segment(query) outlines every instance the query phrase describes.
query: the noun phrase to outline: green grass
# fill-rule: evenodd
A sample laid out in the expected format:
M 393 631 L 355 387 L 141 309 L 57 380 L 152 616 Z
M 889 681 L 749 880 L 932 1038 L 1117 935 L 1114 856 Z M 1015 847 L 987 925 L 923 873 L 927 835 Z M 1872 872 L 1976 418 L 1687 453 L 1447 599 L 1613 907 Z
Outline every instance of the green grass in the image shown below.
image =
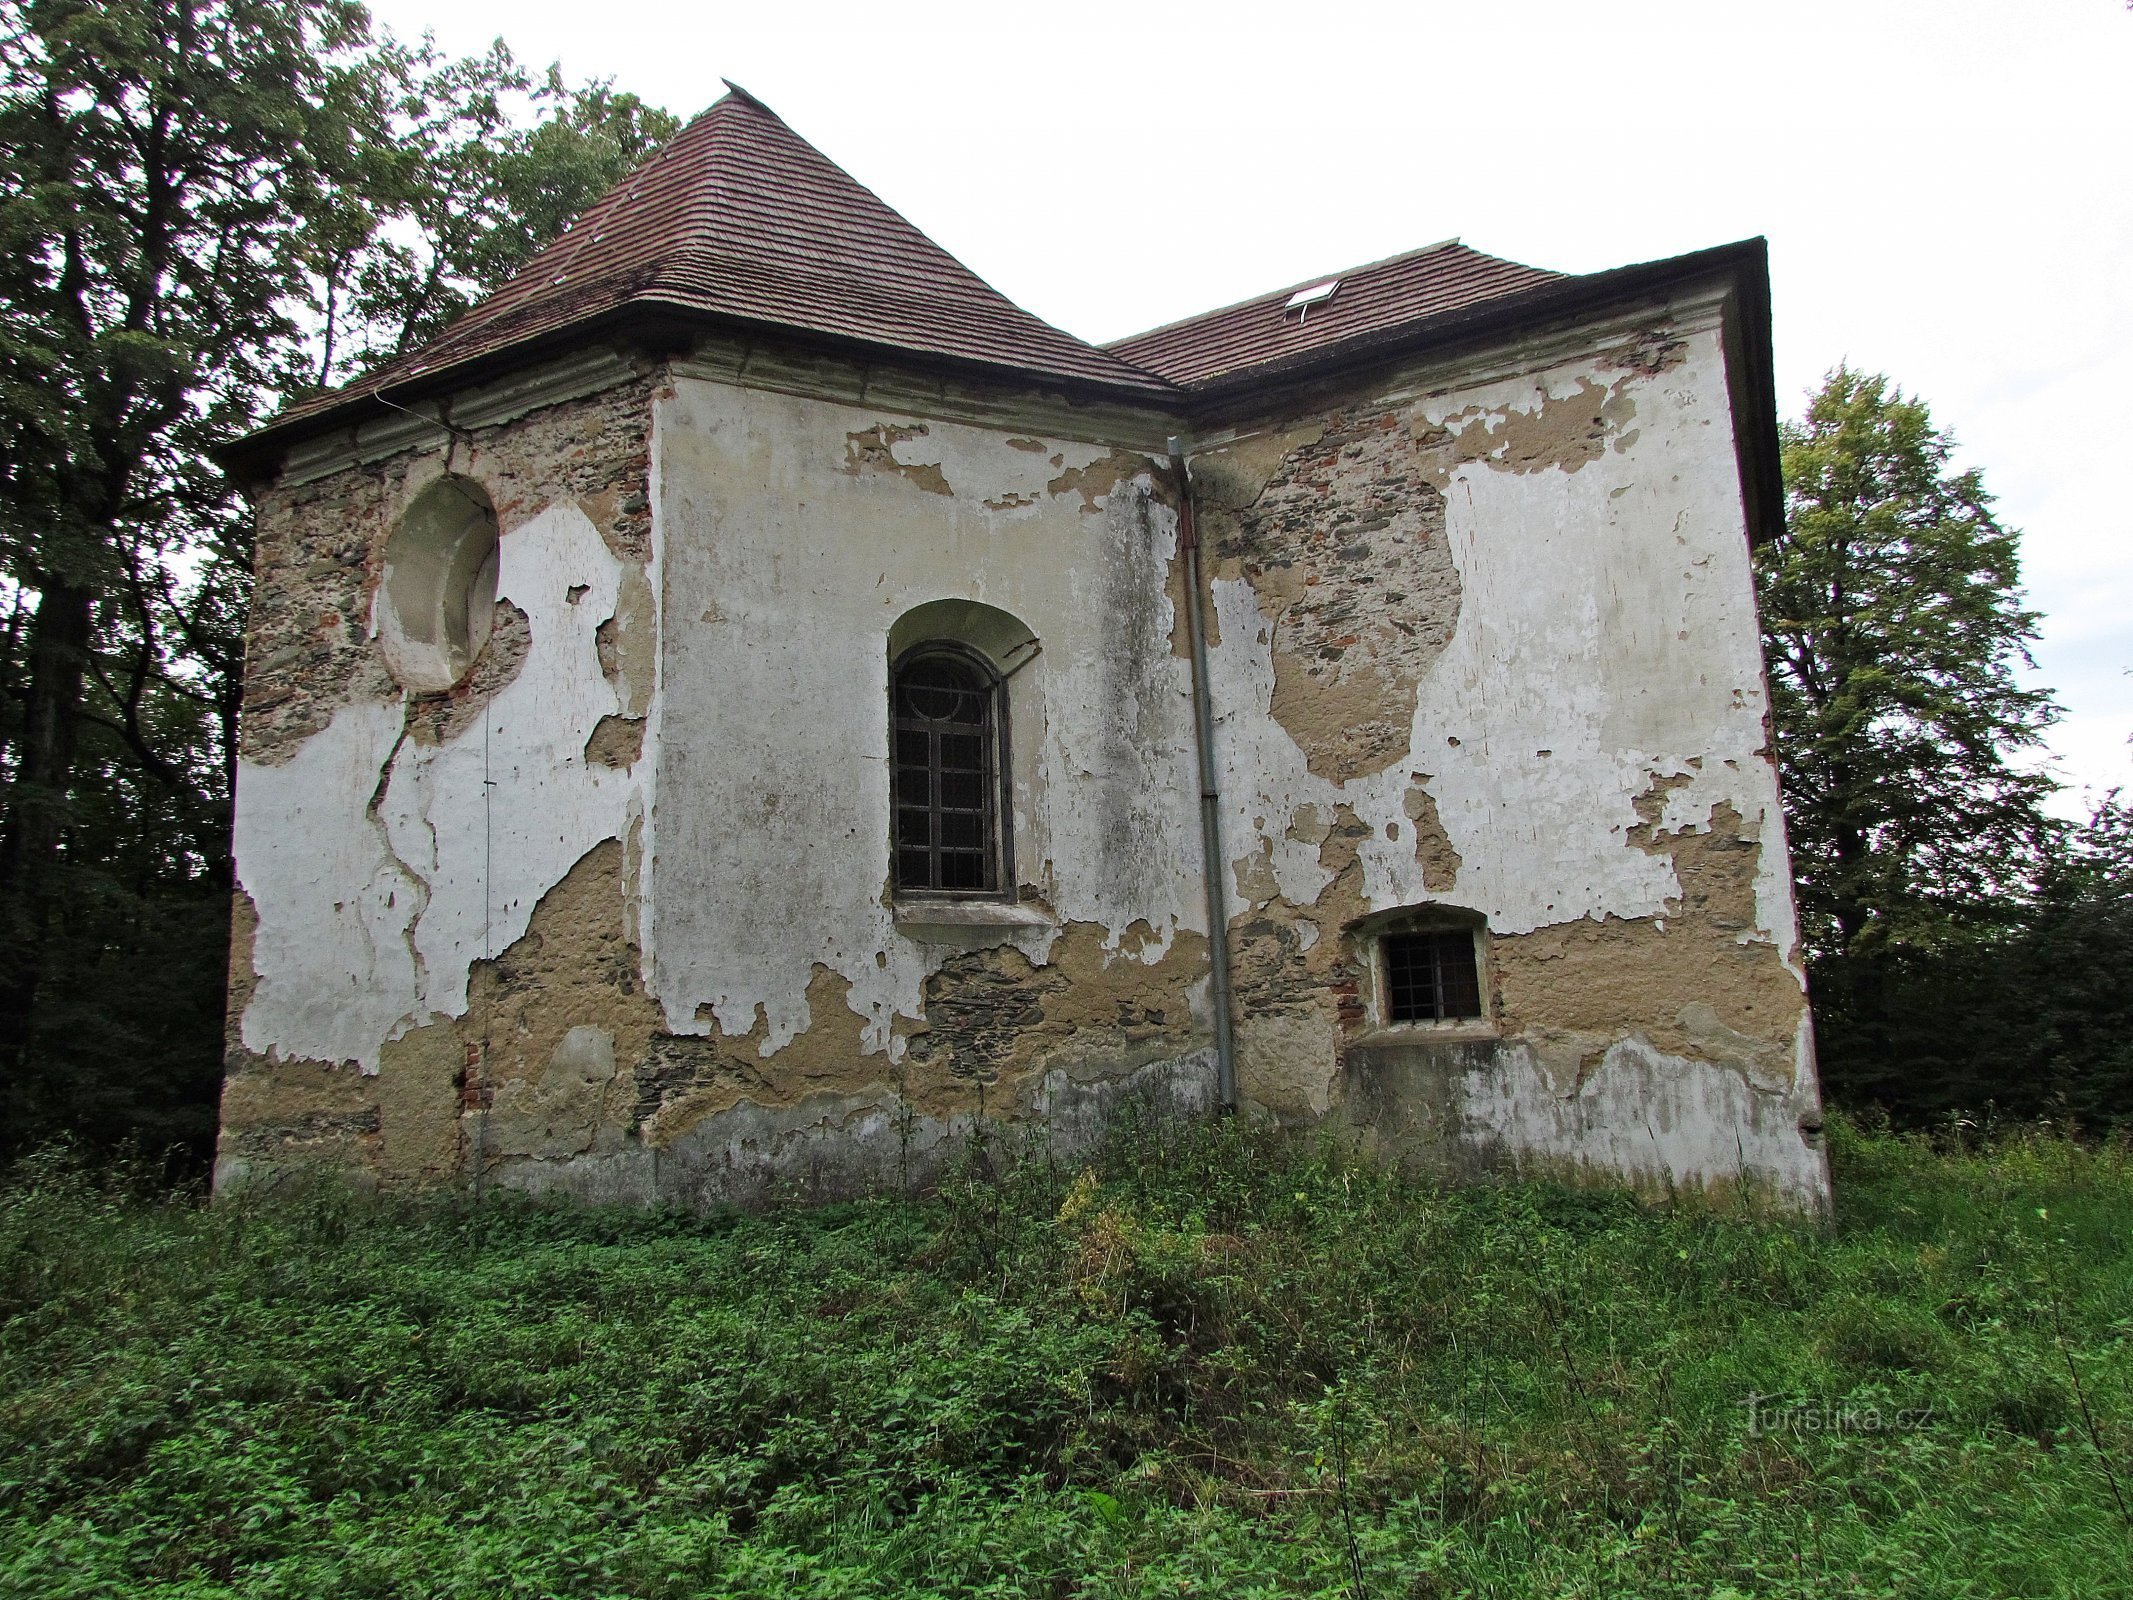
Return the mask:
M 1244 1125 L 1128 1135 L 1091 1172 L 1029 1163 L 1007 1182 L 960 1181 L 941 1196 L 742 1220 L 470 1201 L 398 1206 L 327 1190 L 210 1210 L 35 1162 L 0 1197 L 0 1594 L 220 1596 L 1533 1595 L 2133 1595 L 2133 1471 L 2133 1150 L 2028 1133 L 1961 1148 L 1838 1129 L 1839 1224 L 1826 1234 L 1720 1211 L 1529 1186 L 1442 1193 Z M 1779 1428 L 1750 1429 L 1748 1395 L 1770 1395 Z

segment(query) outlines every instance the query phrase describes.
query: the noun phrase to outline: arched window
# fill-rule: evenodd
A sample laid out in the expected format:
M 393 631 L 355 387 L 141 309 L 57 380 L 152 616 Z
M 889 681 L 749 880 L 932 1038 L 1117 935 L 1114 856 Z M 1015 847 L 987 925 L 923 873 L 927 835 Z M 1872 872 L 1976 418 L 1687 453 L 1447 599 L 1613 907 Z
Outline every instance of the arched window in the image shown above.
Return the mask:
M 953 643 L 931 642 L 912 647 L 897 660 L 890 679 L 893 752 L 895 888 L 900 892 L 976 895 L 1008 892 L 1013 883 L 1002 797 L 1007 745 L 1003 682 L 990 664 L 973 651 Z

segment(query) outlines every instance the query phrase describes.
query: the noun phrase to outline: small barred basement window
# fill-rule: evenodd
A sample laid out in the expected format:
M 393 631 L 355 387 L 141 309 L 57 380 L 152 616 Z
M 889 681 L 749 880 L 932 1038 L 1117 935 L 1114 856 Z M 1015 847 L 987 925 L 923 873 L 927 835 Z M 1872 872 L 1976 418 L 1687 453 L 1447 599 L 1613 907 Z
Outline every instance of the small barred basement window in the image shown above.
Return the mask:
M 1469 929 L 1385 934 L 1379 941 L 1383 964 L 1385 1019 L 1390 1022 L 1422 1022 L 1480 1018 L 1483 1012 L 1474 934 Z
M 892 679 L 895 886 L 902 893 L 994 895 L 1013 880 L 1005 858 L 1002 794 L 1006 747 L 1004 685 L 995 670 L 973 651 L 950 643 L 915 646 L 898 661 Z

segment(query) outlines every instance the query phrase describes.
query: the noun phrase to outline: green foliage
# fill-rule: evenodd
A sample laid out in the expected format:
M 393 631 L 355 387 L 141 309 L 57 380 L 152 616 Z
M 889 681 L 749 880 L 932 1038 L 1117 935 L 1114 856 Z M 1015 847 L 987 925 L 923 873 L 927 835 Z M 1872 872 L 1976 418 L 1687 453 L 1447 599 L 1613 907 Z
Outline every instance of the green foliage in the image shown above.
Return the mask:
M 389 41 L 378 54 L 379 70 L 392 95 L 395 165 L 369 201 L 313 244 L 310 302 L 316 335 L 305 347 L 317 367 L 286 387 L 327 386 L 424 344 L 574 221 L 618 179 L 678 130 L 678 119 L 603 81 L 570 86 L 555 66 L 538 79 L 519 66 L 501 39 L 483 57 L 449 60 L 426 38 L 414 48 Z
M 1978 472 L 1951 470 L 1952 438 L 1934 428 L 1926 406 L 1876 377 L 1838 367 L 1782 439 L 1788 526 L 1756 554 L 1774 716 L 1804 932 L 1814 954 L 1872 957 L 1894 948 L 1934 946 L 2019 896 L 2051 833 L 2040 809 L 2055 783 L 2015 759 L 2036 749 L 2056 712 L 2048 694 L 2015 683 L 2038 619 L 2020 603 L 2017 534 L 1998 525 Z
M 245 553 L 238 511 L 205 448 L 251 417 L 272 383 L 277 349 L 300 336 L 289 309 L 306 287 L 299 218 L 333 212 L 368 181 L 385 109 L 360 55 L 367 23 L 360 8 L 330 0 L 292 7 L 247 0 L 0 0 L 0 600 L 10 614 L 0 664 L 0 1076 L 8 1141 L 87 1115 L 119 1113 L 118 1131 L 177 1133 L 170 1111 L 212 1087 L 217 1047 L 205 1028 L 220 975 L 210 931 L 227 893 L 227 753 L 234 728 Z
M 2097 1128 L 2133 1119 L 2133 1058 L 2125 1041 L 2133 1013 L 2119 980 L 2133 935 L 2133 859 L 2125 810 L 2108 801 L 2085 828 L 2067 829 L 2041 810 L 2056 784 L 2034 759 L 2057 710 L 2047 693 L 2017 684 L 2039 619 L 2021 603 L 2017 535 L 1996 522 L 1978 472 L 1952 470 L 1953 439 L 1886 379 L 1838 368 L 1811 401 L 1804 421 L 1783 429 L 1789 526 L 1756 555 L 1778 759 L 1813 987 L 1824 1088 L 1839 1103 L 1876 1106 L 1915 1124 L 1963 1111 L 2070 1117 Z
M 953 1183 L 939 1198 L 745 1219 L 577 1210 L 503 1201 L 397 1205 L 323 1188 L 205 1210 L 46 1161 L 20 1169 L 0 1208 L 0 1589 L 44 1595 L 1364 1595 L 2104 1595 L 2133 1593 L 2133 1533 L 2117 1508 L 2133 1426 L 2133 1151 L 2029 1133 L 1966 1143 L 1835 1130 L 1841 1215 L 1827 1234 L 1709 1206 L 1646 1210 L 1625 1196 L 1522 1186 L 1444 1193 L 1243 1124 L 1133 1134 L 1087 1172 L 1027 1162 L 1002 1179 Z
M 2098 807 L 2085 825 L 2069 830 L 2039 869 L 2033 891 L 2003 911 L 2005 926 L 1980 937 L 1900 954 L 1883 964 L 1889 1053 L 1903 1068 L 1879 1084 L 1879 1099 L 1913 1120 L 1939 1120 L 1961 1112 L 2029 1118 L 2049 1117 L 2100 1130 L 2133 1122 L 2133 988 L 2124 978 L 2133 968 L 2133 812 L 2114 797 Z M 1841 1013 L 1823 1031 L 1843 1049 L 1851 1044 Z M 1835 1079 L 1840 1089 L 1857 1083 L 1858 1073 L 1847 1070 Z

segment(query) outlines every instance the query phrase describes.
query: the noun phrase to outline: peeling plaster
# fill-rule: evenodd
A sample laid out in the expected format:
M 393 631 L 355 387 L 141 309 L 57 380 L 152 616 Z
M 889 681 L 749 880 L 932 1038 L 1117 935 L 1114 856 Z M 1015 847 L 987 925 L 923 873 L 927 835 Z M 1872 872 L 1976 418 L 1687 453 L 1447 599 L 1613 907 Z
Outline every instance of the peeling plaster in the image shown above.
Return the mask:
M 1267 1008 L 1239 1019 L 1246 1095 L 1282 1117 L 1318 1118 L 1350 1096 L 1349 1120 L 1453 1119 L 1420 1142 L 1441 1154 L 1702 1185 L 1745 1181 L 1812 1210 L 1827 1194 L 1823 1159 L 1801 1126 L 1819 1123 L 1789 870 L 1767 730 L 1762 666 L 1720 340 L 1712 325 L 1640 344 L 1634 359 L 1586 358 L 1405 403 L 1228 445 L 1193 470 L 1218 526 L 1245 530 L 1210 586 L 1221 632 L 1209 650 L 1241 984 Z M 1325 472 L 1322 439 L 1365 453 L 1402 416 L 1443 499 L 1443 535 L 1457 580 L 1455 617 L 1441 651 L 1421 664 L 1404 749 L 1369 771 L 1321 748 L 1320 722 L 1282 711 L 1283 625 L 1300 591 L 1287 544 L 1328 545 L 1383 512 Z M 1335 1018 L 1361 1018 L 1352 972 L 1320 955 L 1319 922 L 1435 902 L 1481 913 L 1490 931 L 1503 1039 L 1409 1051 L 1389 1080 L 1367 1063 L 1403 1057 L 1361 1048 L 1337 1085 Z M 1295 501 L 1293 459 L 1319 475 L 1323 505 Z M 1255 508 L 1271 482 L 1291 498 L 1265 517 Z M 1445 1064 L 1470 1054 L 1488 1063 L 1462 1075 Z
M 238 878 L 257 906 L 260 981 L 241 1024 L 245 1048 L 284 1058 L 357 1062 L 375 1072 L 384 1043 L 428 1017 L 464 1014 L 470 967 L 521 937 L 537 903 L 599 840 L 622 838 L 645 801 L 635 773 L 587 760 L 586 743 L 605 718 L 621 715 L 622 699 L 602 667 L 596 632 L 615 612 L 623 565 L 576 504 L 556 504 L 503 535 L 498 597 L 527 616 L 530 637 L 524 662 L 473 723 L 434 745 L 406 739 L 404 704 L 348 704 L 279 767 L 241 762 L 235 844 Z
M 538 901 L 600 839 L 621 838 L 641 790 L 628 773 L 586 759 L 586 743 L 603 718 L 621 713 L 620 697 L 600 665 L 597 626 L 615 614 L 621 567 L 589 519 L 575 505 L 556 505 L 505 537 L 499 587 L 530 618 L 533 641 L 526 664 L 510 686 L 497 695 L 481 725 L 448 743 L 396 762 L 381 811 L 395 849 L 428 886 L 430 898 L 414 929 L 414 946 L 424 966 L 427 1010 L 452 1017 L 464 1013 L 469 966 L 520 938 Z
M 518 465 L 503 537 L 496 640 L 462 693 L 388 703 L 349 631 L 284 604 L 273 635 L 355 668 L 330 694 L 268 676 L 274 738 L 241 765 L 236 845 L 251 968 L 232 976 L 242 1044 L 258 1058 L 232 1074 L 224 1160 L 237 1172 L 291 1158 L 366 1163 L 389 1181 L 433 1181 L 467 1159 L 510 1186 L 700 1204 L 922 1181 L 983 1118 L 1050 1123 L 1049 1138 L 1092 1143 L 1120 1096 L 1150 1093 L 1184 1114 L 1205 1106 L 1212 1080 L 1189 672 L 1174 510 L 1151 457 L 1046 432 L 1067 410 L 990 425 L 870 408 L 863 385 L 838 398 L 676 375 L 650 398 L 649 457 L 622 452 L 547 499 L 555 442 Z M 1240 1079 L 1247 1102 L 1286 1120 L 1342 1123 L 1396 1146 L 1456 1145 L 1462 1161 L 1775 1188 L 1795 1203 L 1817 1204 L 1826 1179 L 1799 1126 L 1818 1116 L 1716 320 L 1426 395 L 1409 373 L 1392 397 L 1223 443 L 1193 462 L 1208 548 L 1216 551 L 1208 629 L 1228 871 L 1237 889 Z M 892 639 L 984 606 L 1034 643 L 1011 671 L 1010 808 L 1020 906 L 991 925 L 899 924 L 889 891 L 886 675 Z M 1479 1036 L 1404 1052 L 1369 1042 L 1358 919 L 1434 900 L 1478 912 L 1493 934 L 1488 979 L 1496 1013 Z M 382 521 L 381 491 L 355 478 L 323 485 L 296 541 L 326 577 L 360 571 L 326 543 L 336 502 Z M 1275 484 L 1258 551 L 1220 552 Z M 622 410 L 581 419 L 640 452 L 648 443 Z
M 1176 541 L 1174 513 L 1154 498 L 1151 463 L 1094 445 L 879 415 L 836 403 L 683 378 L 657 406 L 659 583 L 668 629 L 648 746 L 660 772 L 653 816 L 649 940 L 655 987 L 673 1033 L 753 1035 L 768 1059 L 817 1022 L 807 992 L 818 967 L 843 978 L 865 1053 L 902 1056 L 895 1018 L 922 1016 L 925 982 L 959 951 L 898 932 L 882 887 L 888 881 L 887 632 L 907 610 L 938 599 L 973 599 L 1011 614 L 1042 640 L 1044 649 L 1010 681 L 1016 866 L 1024 885 L 1062 923 L 1096 923 L 1117 960 L 1159 961 L 1181 928 L 1205 932 L 1197 864 L 1177 843 L 1193 838 L 1189 677 L 1167 646 L 1174 616 L 1165 584 Z M 1049 959 L 1054 927 L 992 934 L 1040 968 Z
M 1203 1047 L 1180 1059 L 1154 1061 L 1117 1076 L 1081 1076 L 1063 1067 L 1049 1069 L 1029 1089 L 1024 1126 L 999 1125 L 976 1110 L 919 1106 L 885 1085 L 856 1093 L 815 1093 L 778 1104 L 742 1097 L 691 1124 L 669 1144 L 639 1144 L 570 1159 L 521 1161 L 498 1169 L 496 1180 L 505 1187 L 535 1194 L 567 1194 L 590 1202 L 695 1206 L 759 1206 L 781 1198 L 823 1202 L 936 1183 L 981 1135 L 1004 1157 L 1037 1147 L 1062 1160 L 1093 1152 L 1129 1105 L 1145 1116 L 1194 1119 L 1206 1116 L 1216 1103 L 1213 1052 Z
M 253 963 L 258 979 L 240 1026 L 244 1048 L 261 1054 L 377 1068 L 381 1045 L 418 1005 L 419 975 L 406 932 L 422 906 L 423 886 L 397 861 L 370 806 L 386 764 L 402 740 L 401 706 L 357 703 L 343 706 L 285 762 L 269 766 L 240 761 L 233 844 L 238 879 L 257 911 Z
M 1722 360 L 1715 331 L 1703 332 L 1657 377 L 1631 375 L 1641 427 L 1630 449 L 1576 450 L 1569 467 L 1534 460 L 1532 416 L 1549 404 L 1590 402 L 1594 386 L 1579 372 L 1515 378 L 1422 403 L 1415 425 L 1498 442 L 1454 467 L 1447 483 L 1446 529 L 1462 592 L 1455 630 L 1420 679 L 1409 750 L 1380 769 L 1337 784 L 1311 773 L 1304 753 L 1273 716 L 1272 627 L 1247 579 L 1219 577 L 1211 586 L 1224 642 L 1210 651 L 1231 859 L 1264 854 L 1286 900 L 1308 906 L 1330 880 L 1314 848 L 1288 831 L 1302 808 L 1350 805 L 1374 835 L 1360 850 L 1371 909 L 1442 899 L 1404 824 L 1419 815 L 1409 791 L 1418 771 L 1457 869 L 1455 903 L 1484 911 L 1493 932 L 1511 935 L 1582 917 L 1658 917 L 1680 889 L 1668 859 L 1629 847 L 1639 799 L 1659 780 L 1676 780 L 1657 825 L 1668 831 L 1705 827 L 1717 806 L 1732 805 L 1763 842 L 1755 927 L 1741 935 L 1771 941 L 1790 960 L 1794 921 L 1773 769 L 1763 752 L 1765 703 Z

